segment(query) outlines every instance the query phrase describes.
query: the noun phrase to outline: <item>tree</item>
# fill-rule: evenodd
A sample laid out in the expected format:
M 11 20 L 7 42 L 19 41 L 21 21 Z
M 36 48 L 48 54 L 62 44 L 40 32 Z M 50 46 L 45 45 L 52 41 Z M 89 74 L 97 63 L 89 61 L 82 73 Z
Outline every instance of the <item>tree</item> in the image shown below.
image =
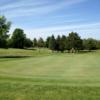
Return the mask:
M 48 49 L 49 47 L 49 45 L 50 37 L 47 37 L 46 42 L 45 44 Z
M 38 41 L 38 47 L 44 47 L 45 45 L 44 40 L 40 37 Z
M 85 50 L 89 50 L 89 51 L 97 49 L 97 41 L 91 38 L 87 39 L 84 39 L 83 41 L 83 45 Z
M 25 46 L 26 35 L 25 35 L 23 30 L 18 28 L 16 29 L 15 29 L 11 38 L 12 40 L 12 47 L 14 48 L 18 48 L 23 49 Z
M 12 39 L 10 37 L 7 41 L 7 46 L 8 48 L 12 48 L 13 47 L 12 44 Z
M 69 33 L 69 35 L 67 39 L 67 43 L 68 43 L 69 50 L 72 50 L 73 53 L 75 51 L 76 53 L 76 50 L 81 50 L 83 46 L 82 40 L 78 35 L 78 34 L 74 32 L 70 32 L 72 33 Z
M 33 47 L 33 42 L 28 38 L 26 38 L 25 41 L 25 47 L 30 48 L 28 47 Z
M 38 42 L 36 38 L 34 38 L 33 43 L 33 47 L 38 47 Z
M 60 43 L 60 51 L 62 52 L 66 50 L 66 45 L 67 47 L 66 43 L 67 44 L 66 36 L 63 35 L 61 38 Z
M 55 49 L 56 45 L 56 41 L 54 36 L 53 34 L 50 38 L 49 43 L 49 50 L 50 48 L 53 52 Z
M 56 44 L 55 50 L 63 52 L 66 50 L 66 36 L 62 35 L 64 36 L 60 37 L 59 34 L 56 39 L 56 43 L 55 46 Z
M 97 49 L 100 49 L 100 40 L 97 40 L 97 44 L 96 45 Z
M 70 38 L 66 37 L 66 51 L 67 49 L 69 53 L 70 52 L 70 48 L 71 49 L 69 45 L 69 39 Z
M 55 45 L 57 46 L 54 48 L 58 51 L 60 51 L 61 47 L 60 49 L 61 45 L 61 37 L 58 35 L 56 39 L 56 44 Z
M 0 48 L 6 48 L 7 44 L 7 40 L 9 36 L 7 33 L 8 33 L 11 25 L 11 22 L 7 21 L 7 20 L 4 16 L 0 16 Z

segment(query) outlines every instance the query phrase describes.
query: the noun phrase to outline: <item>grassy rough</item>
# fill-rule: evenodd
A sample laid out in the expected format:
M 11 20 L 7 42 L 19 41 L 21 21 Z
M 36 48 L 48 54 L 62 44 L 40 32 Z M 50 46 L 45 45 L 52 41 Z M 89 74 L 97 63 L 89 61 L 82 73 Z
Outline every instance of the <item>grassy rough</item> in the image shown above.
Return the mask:
M 77 54 L 57 53 L 58 54 L 53 53 L 53 54 L 45 49 L 45 53 L 44 50 L 36 51 L 29 51 L 15 50 L 13 49 L 11 54 L 19 53 L 19 51 L 24 52 L 19 55 L 22 55 L 26 52 L 32 52 L 31 55 L 32 53 L 34 57 L 28 58 L 0 58 L 0 100 L 48 100 L 95 100 L 99 100 L 100 98 L 100 72 L 99 74 L 100 66 L 100 51 L 92 52 L 91 53 Z M 25 53 L 25 54 L 30 55 L 27 53 Z M 2 50 L 0 50 L 0 51 L 4 51 Z
M 32 49 L 0 49 L 0 57 L 3 58 L 3 57 L 8 58 L 20 57 L 24 57 L 35 56 L 41 56 L 51 54 L 51 51 L 43 48 L 38 49 L 36 48 Z

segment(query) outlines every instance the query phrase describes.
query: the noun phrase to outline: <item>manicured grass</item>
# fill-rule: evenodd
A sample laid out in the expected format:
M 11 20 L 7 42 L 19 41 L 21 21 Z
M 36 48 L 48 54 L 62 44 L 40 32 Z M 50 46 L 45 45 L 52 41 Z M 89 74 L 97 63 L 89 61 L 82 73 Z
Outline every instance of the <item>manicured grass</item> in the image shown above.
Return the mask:
M 99 100 L 100 98 L 100 51 L 93 52 L 80 54 L 57 53 L 52 53 L 49 51 L 45 49 L 46 50 L 35 51 L 31 51 L 33 55 L 31 56 L 33 57 L 25 58 L 0 58 L 0 100 L 49 100 Z M 14 51 L 18 53 L 18 49 Z M 21 52 L 27 52 L 22 50 L 21 50 Z M 30 51 L 26 51 L 29 52 L 31 52 Z M 37 55 L 35 53 L 36 51 Z

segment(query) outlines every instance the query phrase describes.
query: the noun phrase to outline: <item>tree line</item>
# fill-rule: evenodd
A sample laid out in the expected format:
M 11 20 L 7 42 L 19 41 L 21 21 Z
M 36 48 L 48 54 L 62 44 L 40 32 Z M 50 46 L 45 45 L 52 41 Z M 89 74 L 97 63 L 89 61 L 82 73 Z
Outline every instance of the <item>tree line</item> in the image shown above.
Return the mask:
M 45 41 L 41 38 L 37 40 L 38 39 L 34 38 L 33 43 L 33 47 L 44 47 L 48 48 L 53 51 L 63 52 L 67 50 L 69 52 L 79 52 L 81 50 L 88 50 L 88 51 L 100 49 L 100 40 L 98 40 L 91 38 L 85 39 L 81 39 L 81 37 L 77 34 L 79 33 L 74 32 L 70 32 L 68 36 L 62 35 L 63 36 L 58 35 L 55 39 L 55 36 L 54 35 L 47 37 L 47 39 Z
M 6 33 L 8 33 L 11 26 L 11 22 L 7 21 L 7 19 L 3 16 L 1 16 L 0 19 L 0 48 L 19 48 L 21 49 L 33 47 L 43 48 L 41 47 L 48 48 L 53 51 L 58 51 L 63 52 L 67 50 L 69 51 L 67 52 L 77 52 L 81 50 L 89 50 L 89 51 L 93 50 L 100 49 L 100 40 L 92 39 L 94 38 L 85 39 L 81 39 L 81 37 L 77 34 L 79 33 L 73 32 L 69 33 L 69 35 L 68 36 L 62 35 L 63 36 L 58 35 L 56 38 L 54 35 L 47 37 L 47 39 L 45 40 L 41 37 L 38 39 L 35 38 L 32 40 L 26 37 L 26 34 L 25 34 L 23 29 L 18 28 L 17 27 L 14 31 L 11 36 Z

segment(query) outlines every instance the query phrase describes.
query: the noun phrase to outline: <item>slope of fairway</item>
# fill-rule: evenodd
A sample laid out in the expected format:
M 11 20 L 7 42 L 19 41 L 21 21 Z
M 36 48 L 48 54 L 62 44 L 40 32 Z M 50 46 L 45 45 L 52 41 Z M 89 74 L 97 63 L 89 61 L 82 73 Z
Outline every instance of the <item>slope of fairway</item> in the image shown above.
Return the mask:
M 96 100 L 100 99 L 100 51 L 96 51 L 96 52 L 85 53 L 81 54 L 75 54 L 59 53 L 57 54 L 55 53 L 47 55 L 37 56 L 29 58 L 15 58 L 17 59 L 9 58 L 1 58 L 0 61 L 0 95 L 1 99 L 0 100 L 28 100 L 26 99 L 33 100 L 48 100 L 46 99 L 53 100 Z
M 81 83 L 83 82 L 87 84 L 90 83 L 88 84 L 96 83 L 96 85 L 99 85 L 100 79 L 100 72 L 99 74 L 100 66 L 100 58 L 99 51 L 98 53 L 94 54 L 96 53 L 78 54 L 65 54 L 67 53 L 61 54 L 56 54 L 47 56 L 35 57 L 31 58 L 19 59 L 14 60 L 10 59 L 6 61 L 1 61 L 0 64 L 0 76 L 5 78 L 8 77 L 12 79 L 15 78 L 22 78 L 26 80 L 31 80 L 31 81 L 36 79 L 37 80 L 44 80 L 48 81 L 52 80 L 55 81 L 53 82 L 58 81 L 57 83 L 61 82 L 67 84 L 69 83 L 67 82 L 74 83 Z M 82 85 L 84 85 L 83 83 Z

